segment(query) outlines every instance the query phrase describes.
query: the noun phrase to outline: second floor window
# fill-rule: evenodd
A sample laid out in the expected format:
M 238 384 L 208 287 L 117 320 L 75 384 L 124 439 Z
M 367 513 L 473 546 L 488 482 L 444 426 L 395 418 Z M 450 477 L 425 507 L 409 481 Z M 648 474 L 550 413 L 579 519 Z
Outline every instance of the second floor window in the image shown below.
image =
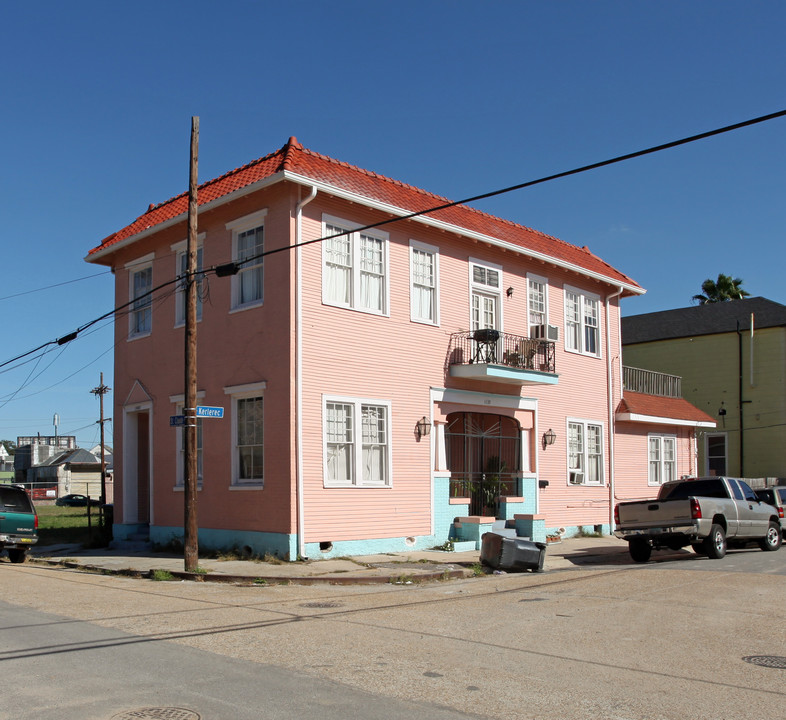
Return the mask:
M 600 330 L 599 326 L 600 308 L 599 298 L 570 288 L 565 287 L 565 346 L 567 350 L 597 357 L 600 357 Z
M 438 255 L 436 248 L 412 241 L 410 246 L 411 298 L 411 319 L 416 322 L 438 324 L 438 309 L 437 305 L 438 295 L 437 268 Z
M 473 331 L 487 328 L 500 329 L 499 307 L 500 301 L 501 269 L 495 266 L 482 265 L 474 261 L 470 261 L 471 283 L 471 327 Z
M 232 231 L 232 243 L 233 261 L 239 265 L 238 273 L 232 277 L 232 309 L 241 309 L 262 304 L 264 293 L 264 265 L 262 255 L 264 251 L 264 219 L 268 211 L 266 209 L 227 223 L 226 227 Z
M 387 274 L 387 233 L 361 231 L 353 232 L 350 224 L 342 221 L 326 220 L 324 224 L 324 234 L 328 239 L 323 242 L 323 303 L 379 314 L 387 314 L 388 279 Z
M 529 337 L 546 337 L 543 329 L 547 322 L 547 316 L 546 293 L 547 284 L 545 279 L 532 276 L 528 276 L 528 319 Z
M 152 327 L 152 264 L 135 264 L 129 268 L 130 299 L 131 303 L 129 317 L 129 337 L 133 338 L 150 334 Z
M 178 290 L 176 298 L 176 314 L 175 325 L 181 325 L 185 323 L 185 309 L 187 300 L 185 279 L 178 283 Z M 203 249 L 200 245 L 197 250 L 197 270 L 201 273 L 196 276 L 197 290 L 197 320 L 200 320 L 202 316 L 202 288 L 203 284 L 201 271 L 203 267 Z M 184 279 L 187 273 L 188 257 L 187 253 L 185 249 L 178 251 L 177 258 L 177 265 L 179 276 Z

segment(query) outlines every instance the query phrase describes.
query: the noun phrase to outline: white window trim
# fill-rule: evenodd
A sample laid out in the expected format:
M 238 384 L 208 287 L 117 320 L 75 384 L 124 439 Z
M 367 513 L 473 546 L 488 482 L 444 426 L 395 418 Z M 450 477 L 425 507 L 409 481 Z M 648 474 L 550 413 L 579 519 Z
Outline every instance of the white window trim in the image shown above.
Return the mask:
M 568 486 L 579 487 L 602 487 L 606 485 L 606 439 L 605 426 L 602 421 L 571 417 L 567 417 L 565 424 L 565 432 L 566 482 Z M 569 427 L 572 423 L 582 425 L 583 429 L 584 442 L 583 455 L 584 460 L 583 475 L 583 479 L 581 483 L 570 483 L 570 476 L 571 471 L 570 464 L 570 452 Z M 588 473 L 587 432 L 587 426 L 596 426 L 600 428 L 601 460 L 600 470 L 601 478 L 599 482 L 587 482 Z
M 182 327 L 185 323 L 185 292 L 181 287 L 177 287 L 175 302 L 175 322 L 174 327 Z M 187 251 L 187 239 L 182 241 L 172 244 L 170 248 L 175 257 L 175 277 L 180 275 L 181 258 Z M 202 264 L 204 267 L 204 240 L 207 233 L 200 233 L 197 237 L 197 253 L 200 249 L 203 255 Z M 198 312 L 197 322 L 201 321 L 201 313 Z M 198 271 L 204 269 L 198 267 Z
M 266 408 L 264 401 L 265 390 L 267 384 L 264 380 L 259 382 L 234 386 L 227 386 L 223 388 L 226 395 L 230 395 L 231 409 L 231 476 L 230 489 L 264 489 L 264 466 L 266 465 L 267 455 L 264 451 L 266 434 L 265 429 Z M 237 409 L 237 400 L 257 396 L 263 396 L 263 478 L 244 480 L 239 479 L 239 460 L 237 450 L 238 416 Z
M 543 284 L 544 288 L 544 326 L 549 325 L 549 287 L 548 278 L 531 273 L 527 273 L 526 300 L 526 321 L 528 332 L 528 336 L 532 338 L 532 329 L 533 325 L 530 319 L 530 281 Z
M 176 452 L 176 473 L 174 487 L 175 491 L 184 491 L 184 462 L 183 457 L 184 451 L 183 432 L 184 428 L 178 427 L 175 434 Z M 169 396 L 169 400 L 175 407 L 175 415 L 180 415 L 184 413 L 185 395 L 183 394 Z M 204 478 L 198 479 L 197 487 L 198 491 L 202 489 Z M 201 399 L 205 397 L 205 391 L 197 391 L 197 398 Z M 202 450 L 204 469 L 204 444 Z M 198 419 L 198 423 L 202 424 L 202 419 Z
M 267 233 L 265 225 L 265 220 L 269 210 L 266 208 L 225 223 L 225 228 L 232 232 L 232 261 L 236 262 L 238 258 L 238 234 L 259 227 L 263 227 L 263 243 L 267 245 Z M 264 258 L 260 258 L 257 264 L 248 266 L 250 268 L 261 264 L 262 270 L 262 297 L 254 301 L 243 303 L 239 303 L 240 285 L 240 273 L 231 276 L 231 301 L 230 312 L 236 312 L 264 305 L 265 280 L 264 275 Z
M 334 235 L 327 230 L 328 225 L 338 226 L 349 232 L 352 261 L 350 288 L 350 303 L 340 303 L 335 301 L 328 296 L 325 275 L 328 247 L 327 242 L 322 242 L 322 301 L 324 305 L 349 309 L 359 312 L 387 317 L 390 315 L 390 280 L 389 233 L 376 228 L 364 229 L 363 234 L 382 241 L 384 270 L 383 285 L 383 307 L 381 311 L 367 308 L 360 306 L 358 298 L 359 294 L 361 269 L 360 264 L 359 236 L 356 231 L 364 226 L 335 216 L 323 214 L 322 219 L 322 236 Z
M 143 332 L 133 332 L 134 318 L 137 311 L 133 309 L 134 295 L 134 277 L 135 273 L 151 268 L 151 291 L 153 287 L 152 270 L 155 257 L 155 253 L 150 253 L 125 264 L 125 268 L 128 272 L 128 293 L 130 308 L 128 315 L 128 331 L 127 340 L 131 341 L 149 336 L 152 332 L 152 321 L 153 299 L 150 295 L 150 330 Z
M 393 454 L 392 431 L 392 402 L 388 400 L 330 395 L 323 395 L 322 402 L 323 460 L 323 487 L 332 489 L 341 488 L 386 489 L 392 488 L 392 458 Z M 353 418 L 354 422 L 353 449 L 354 449 L 353 464 L 355 483 L 342 483 L 332 482 L 329 478 L 328 466 L 327 407 L 327 403 L 340 403 L 354 406 Z M 382 406 L 386 408 L 387 416 L 387 453 L 385 470 L 386 476 L 384 483 L 362 483 L 362 459 L 361 408 L 365 405 Z
M 647 437 L 647 471 L 648 485 L 658 487 L 663 484 L 665 476 L 664 471 L 666 464 L 664 449 L 664 439 L 671 439 L 674 443 L 674 479 L 678 479 L 677 472 L 677 438 L 676 434 L 660 433 L 650 433 Z M 660 442 L 659 471 L 660 482 L 653 482 L 649 470 L 651 461 L 649 455 L 650 441 L 657 438 Z
M 503 319 L 502 289 L 504 285 L 503 271 L 502 266 L 494 263 L 470 257 L 468 263 L 468 270 L 469 292 L 470 299 L 469 308 L 469 327 L 473 328 L 473 317 L 472 298 L 476 294 L 496 297 L 496 312 L 497 316 L 494 330 L 495 329 L 502 331 L 504 326 Z M 496 271 L 499 276 L 499 282 L 497 288 L 484 284 L 474 282 L 474 268 L 476 266 Z
M 563 285 L 563 320 L 565 324 L 564 331 L 564 348 L 566 352 L 583 355 L 587 357 L 602 358 L 603 354 L 603 350 L 601 326 L 602 306 L 601 299 L 599 295 L 568 285 Z M 585 300 L 591 300 L 596 302 L 598 310 L 597 315 L 598 322 L 597 327 L 597 342 L 598 352 L 594 353 L 585 351 L 585 321 L 584 306 Z M 569 324 L 567 314 L 567 300 L 566 296 L 568 292 L 578 295 L 580 300 L 579 315 L 579 325 L 580 331 L 579 336 L 581 347 L 578 349 L 570 348 L 568 344 L 569 340 Z
M 410 317 L 412 322 L 435 326 L 439 326 L 440 322 L 440 309 L 439 254 L 439 248 L 413 239 L 409 242 L 410 248 Z M 416 316 L 414 298 L 415 294 L 414 271 L 414 256 L 412 252 L 416 250 L 433 255 L 434 269 L 434 317 L 431 319 Z

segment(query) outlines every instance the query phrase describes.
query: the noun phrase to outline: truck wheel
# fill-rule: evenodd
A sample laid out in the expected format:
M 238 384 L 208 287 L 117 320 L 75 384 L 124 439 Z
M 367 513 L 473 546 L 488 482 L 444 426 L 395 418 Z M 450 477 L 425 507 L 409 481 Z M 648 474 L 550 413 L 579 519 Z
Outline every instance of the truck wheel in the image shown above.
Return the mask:
M 646 563 L 651 557 L 652 548 L 649 542 L 645 540 L 633 540 L 629 542 L 629 551 L 632 559 L 638 563 Z
M 758 541 L 762 550 L 767 551 L 774 551 L 779 549 L 782 541 L 781 533 L 779 525 L 773 522 L 770 522 L 766 536 Z
M 711 559 L 721 559 L 726 555 L 727 545 L 725 533 L 721 525 L 713 524 L 709 534 L 705 539 L 703 543 L 705 554 Z
M 12 549 L 10 548 L 7 550 L 9 558 L 12 563 L 23 563 L 25 559 L 26 555 L 26 549 Z

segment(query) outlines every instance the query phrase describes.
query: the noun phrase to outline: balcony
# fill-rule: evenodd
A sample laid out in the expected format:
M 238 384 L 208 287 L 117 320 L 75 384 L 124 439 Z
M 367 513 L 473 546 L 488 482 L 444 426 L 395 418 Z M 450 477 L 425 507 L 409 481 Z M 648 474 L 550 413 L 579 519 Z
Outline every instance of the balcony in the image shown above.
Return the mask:
M 681 377 L 664 373 L 631 367 L 623 366 L 623 391 L 627 391 L 664 397 L 681 398 Z
M 472 332 L 452 333 L 448 354 L 449 373 L 451 377 L 475 379 L 516 385 L 557 384 L 558 380 L 555 369 L 555 342 L 504 333 L 493 329 L 482 329 Z

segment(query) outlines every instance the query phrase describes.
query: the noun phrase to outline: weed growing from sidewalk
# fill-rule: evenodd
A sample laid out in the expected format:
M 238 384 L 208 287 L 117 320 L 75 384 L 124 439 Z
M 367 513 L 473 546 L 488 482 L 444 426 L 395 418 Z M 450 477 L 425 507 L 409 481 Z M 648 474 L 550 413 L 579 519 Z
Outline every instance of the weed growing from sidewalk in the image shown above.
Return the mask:
M 172 581 L 176 579 L 169 571 L 165 570 L 158 569 L 152 571 L 151 578 L 154 581 Z
M 485 570 L 482 564 L 476 562 L 471 565 L 471 569 L 474 577 L 478 577 L 482 576 L 486 574 Z

